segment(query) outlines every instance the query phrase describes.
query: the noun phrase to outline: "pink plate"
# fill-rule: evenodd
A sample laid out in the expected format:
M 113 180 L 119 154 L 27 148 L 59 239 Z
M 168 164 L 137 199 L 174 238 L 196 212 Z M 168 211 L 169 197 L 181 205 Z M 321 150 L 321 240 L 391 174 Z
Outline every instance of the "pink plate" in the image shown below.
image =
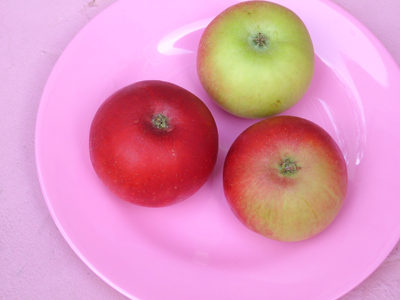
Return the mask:
M 336 299 L 351 290 L 375 270 L 390 252 L 400 238 L 400 204 L 397 185 L 400 172 L 392 156 L 400 146 L 400 120 L 398 116 L 400 95 L 400 70 L 381 43 L 359 22 L 342 9 L 326 0 L 276 0 L 298 13 L 309 29 L 315 46 L 316 67 L 314 80 L 307 94 L 296 106 L 284 113 L 304 117 L 321 125 L 334 137 L 344 153 L 348 166 L 350 184 L 345 206 L 330 227 L 317 236 L 303 242 L 285 243 L 269 240 L 248 230 L 234 217 L 225 201 L 222 188 L 221 170 L 226 152 L 237 135 L 254 122 L 226 114 L 206 96 L 197 78 L 195 64 L 197 44 L 204 28 L 215 15 L 238 1 L 232 0 L 207 0 L 199 1 L 177 0 L 164 1 L 160 0 L 139 1 L 121 0 L 112 5 L 87 25 L 73 40 L 57 62 L 45 88 L 38 115 L 36 133 L 36 158 L 42 189 L 50 211 L 62 234 L 80 258 L 106 282 L 128 297 L 143 300 L 308 299 Z M 91 121 L 98 107 L 107 96 L 127 84 L 144 79 L 160 79 L 178 84 L 200 97 L 214 114 L 220 132 L 220 149 L 218 162 L 212 177 L 195 196 L 174 206 L 158 209 L 136 207 L 113 196 L 98 179 L 89 161 L 88 136 Z

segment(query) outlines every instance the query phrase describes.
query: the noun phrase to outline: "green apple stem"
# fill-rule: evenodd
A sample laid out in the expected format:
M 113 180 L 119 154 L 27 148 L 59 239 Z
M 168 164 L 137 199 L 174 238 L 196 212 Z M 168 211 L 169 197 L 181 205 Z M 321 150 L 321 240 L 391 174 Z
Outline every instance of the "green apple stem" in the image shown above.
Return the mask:
M 280 168 L 281 166 L 281 173 L 285 175 L 289 174 L 293 174 L 297 172 L 302 168 L 298 166 L 297 165 L 297 164 L 289 158 L 285 158 L 285 160 L 281 163 Z
M 152 120 L 153 125 L 158 129 L 163 130 L 164 130 L 168 129 L 169 125 L 168 122 L 168 118 L 162 114 L 160 113 L 156 115 L 155 115 Z
M 266 45 L 266 38 L 262 33 L 258 33 L 258 37 L 257 35 L 253 40 L 255 42 L 256 46 L 261 47 L 259 46 L 265 47 Z

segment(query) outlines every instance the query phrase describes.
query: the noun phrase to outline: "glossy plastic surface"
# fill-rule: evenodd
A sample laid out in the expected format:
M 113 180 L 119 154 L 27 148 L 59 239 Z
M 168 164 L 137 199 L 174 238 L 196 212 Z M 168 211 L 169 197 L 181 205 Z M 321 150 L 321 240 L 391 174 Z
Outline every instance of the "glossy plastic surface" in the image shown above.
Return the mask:
M 228 0 L 183 1 L 139 1 L 121 0 L 111 6 L 88 24 L 73 40 L 59 59 L 45 87 L 37 119 L 36 144 L 37 167 L 43 191 L 50 211 L 62 234 L 80 258 L 109 284 L 132 299 L 151 300 L 292 299 L 336 299 L 353 288 L 374 271 L 390 252 L 400 237 L 400 205 L 397 182 L 400 176 L 395 157 L 400 141 L 399 126 L 400 70 L 379 41 L 361 24 L 347 13 L 330 2 L 319 0 L 280 0 L 276 2 L 291 8 L 303 19 L 311 34 L 316 51 L 316 67 L 314 79 L 308 93 L 296 106 L 284 113 L 303 117 L 315 122 L 327 130 L 338 143 L 347 160 L 350 183 L 345 205 L 337 218 L 324 232 L 309 240 L 295 243 L 285 243 L 269 240 L 246 229 L 231 213 L 223 195 L 221 170 L 226 153 L 236 136 L 255 121 L 237 118 L 224 112 L 207 97 L 198 80 L 195 67 L 196 47 L 203 29 L 214 16 L 236 2 Z M 99 105 L 113 92 L 132 82 L 146 79 L 157 79 L 169 81 L 184 87 L 202 99 L 211 110 L 217 122 L 220 135 L 219 159 L 212 177 L 194 197 L 176 205 L 159 210 L 134 206 L 113 196 L 98 179 L 89 161 L 88 138 L 90 123 Z

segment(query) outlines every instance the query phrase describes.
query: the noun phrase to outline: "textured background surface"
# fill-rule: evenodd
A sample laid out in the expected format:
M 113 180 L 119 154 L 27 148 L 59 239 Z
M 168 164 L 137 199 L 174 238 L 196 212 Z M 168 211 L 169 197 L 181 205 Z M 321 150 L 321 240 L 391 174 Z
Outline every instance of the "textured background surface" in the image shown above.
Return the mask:
M 0 253 L 0 299 L 39 299 L 43 300 L 50 299 L 121 300 L 126 298 L 110 287 L 95 275 L 75 254 L 62 237 L 50 215 L 41 192 L 36 171 L 34 152 L 34 135 L 36 116 L 42 92 L 50 72 L 63 50 L 80 29 L 101 11 L 117 0 L 0 0 Z M 376 35 L 390 52 L 398 64 L 400 64 L 400 0 L 334 0 L 356 17 Z M 400 300 L 400 242 L 388 257 L 376 271 L 359 286 L 340 300 Z

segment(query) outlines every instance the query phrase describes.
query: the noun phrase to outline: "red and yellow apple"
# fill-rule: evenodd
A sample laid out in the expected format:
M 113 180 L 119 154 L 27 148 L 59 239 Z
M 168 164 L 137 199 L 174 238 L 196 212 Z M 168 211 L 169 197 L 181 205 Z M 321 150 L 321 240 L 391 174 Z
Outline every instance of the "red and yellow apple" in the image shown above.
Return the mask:
M 223 174 L 223 185 L 226 198 L 234 214 L 246 227 L 262 235 L 275 240 L 284 241 L 298 241 L 307 239 L 323 231 L 335 219 L 343 204 L 347 189 L 348 182 L 347 167 L 342 152 L 331 136 L 322 128 L 309 120 L 292 116 L 275 116 L 258 122 L 248 128 L 238 136 L 229 149 L 224 165 Z
M 314 50 L 312 40 L 304 23 L 294 12 L 283 6 L 268 1 L 248 1 L 236 4 L 228 8 L 215 17 L 205 29 L 199 43 L 197 55 L 197 70 L 199 79 L 204 89 L 211 98 L 224 109 L 234 115 L 247 118 L 261 118 L 281 113 L 296 104 L 305 94 L 312 80 L 314 71 Z
M 183 88 L 168 82 L 160 81 L 141 81 L 122 88 L 105 100 L 96 113 L 91 125 L 89 143 L 91 161 L 98 176 L 111 191 L 124 200 L 142 206 L 157 207 L 170 205 L 184 200 L 200 189 L 210 176 L 216 163 L 218 148 L 218 133 L 215 121 L 207 106 L 196 96 Z

